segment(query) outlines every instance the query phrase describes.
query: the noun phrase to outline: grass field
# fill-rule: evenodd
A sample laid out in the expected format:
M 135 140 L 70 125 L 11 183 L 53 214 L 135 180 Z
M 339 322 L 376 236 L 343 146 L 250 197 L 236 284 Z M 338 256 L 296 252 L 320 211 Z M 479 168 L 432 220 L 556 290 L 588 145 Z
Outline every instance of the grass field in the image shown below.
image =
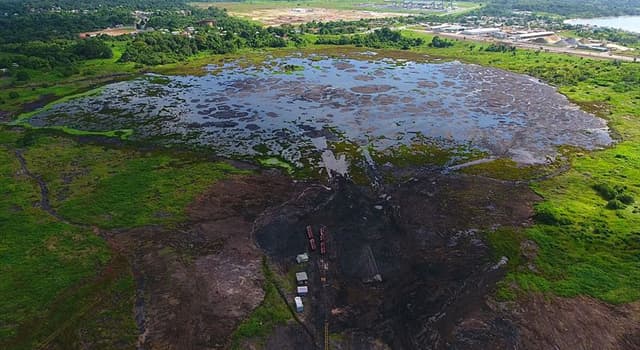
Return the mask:
M 95 233 L 96 229 L 129 228 L 144 225 L 171 225 L 185 219 L 184 209 L 193 198 L 214 182 L 228 175 L 243 173 L 226 164 L 207 161 L 188 154 L 140 152 L 124 147 L 118 148 L 89 144 L 80 144 L 66 136 L 58 136 L 56 131 L 38 130 L 9 130 L 2 127 L 0 133 L 0 221 L 3 237 L 0 247 L 0 296 L 0 348 L 28 349 L 47 344 L 62 349 L 74 348 L 79 345 L 78 333 L 82 332 L 84 342 L 88 338 L 96 341 L 92 348 L 131 348 L 137 336 L 133 313 L 134 290 L 131 272 L 127 260 L 111 251 L 104 240 Z M 60 221 L 34 204 L 40 202 L 40 189 L 34 180 L 25 175 L 15 154 L 15 149 L 22 149 L 29 171 L 41 177 L 48 187 L 50 204 L 67 222 Z

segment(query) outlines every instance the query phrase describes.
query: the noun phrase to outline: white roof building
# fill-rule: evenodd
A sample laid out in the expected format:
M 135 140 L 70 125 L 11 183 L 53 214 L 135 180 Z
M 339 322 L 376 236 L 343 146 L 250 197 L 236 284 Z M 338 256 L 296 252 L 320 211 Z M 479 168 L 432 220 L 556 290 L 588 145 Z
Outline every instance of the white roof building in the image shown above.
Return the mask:
M 297 263 L 300 264 L 305 263 L 309 261 L 309 257 L 307 253 L 302 253 L 304 254 L 298 254 L 296 258 Z
M 297 295 L 294 299 L 295 304 L 296 308 L 296 311 L 300 313 L 304 311 L 304 307 L 303 305 L 302 298 L 298 296 Z
M 502 30 L 499 28 L 475 28 L 477 29 L 472 29 L 464 30 L 461 34 L 468 35 L 486 35 L 500 32 Z
M 298 286 L 297 289 L 297 295 L 300 296 L 306 296 L 308 293 L 308 287 L 306 286 Z
M 306 284 L 308 281 L 308 277 L 306 272 L 297 272 L 296 275 L 296 280 L 298 284 Z

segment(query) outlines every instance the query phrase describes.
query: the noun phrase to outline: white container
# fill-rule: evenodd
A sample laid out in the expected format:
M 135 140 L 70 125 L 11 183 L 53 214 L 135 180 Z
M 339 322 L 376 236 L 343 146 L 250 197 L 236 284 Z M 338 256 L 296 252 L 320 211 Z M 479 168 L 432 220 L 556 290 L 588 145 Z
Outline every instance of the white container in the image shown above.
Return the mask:
M 300 313 L 304 311 L 304 307 L 303 305 L 302 298 L 300 297 L 295 297 L 294 300 L 297 312 Z

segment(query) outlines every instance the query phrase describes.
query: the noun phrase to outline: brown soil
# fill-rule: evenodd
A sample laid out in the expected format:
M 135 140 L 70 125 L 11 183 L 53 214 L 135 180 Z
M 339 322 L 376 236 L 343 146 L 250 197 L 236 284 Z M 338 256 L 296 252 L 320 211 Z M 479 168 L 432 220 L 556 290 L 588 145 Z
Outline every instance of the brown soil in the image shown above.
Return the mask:
M 520 302 L 513 310 L 522 339 L 523 349 L 596 349 L 607 350 L 640 349 L 640 301 L 628 305 L 614 306 L 586 297 L 571 298 L 547 297 L 536 295 L 527 300 Z
M 84 32 L 79 34 L 80 38 L 85 38 L 97 36 L 101 35 L 114 36 L 112 37 L 125 35 L 135 33 L 137 30 L 134 28 L 108 28 L 103 30 L 90 32 Z
M 139 289 L 136 314 L 141 333 L 139 344 L 144 349 L 199 349 L 222 348 L 228 345 L 229 336 L 238 325 L 263 299 L 261 260 L 262 254 L 252 241 L 253 222 L 266 208 L 284 202 L 295 192 L 297 187 L 289 178 L 271 174 L 237 177 L 217 183 L 188 208 L 189 223 L 175 229 L 145 228 L 114 234 L 109 238 L 130 255 Z
M 320 282 L 317 253 L 313 253 L 307 268 L 311 283 L 302 320 L 318 343 L 323 340 L 325 319 L 329 324 L 331 349 L 640 349 L 640 303 L 615 307 L 586 298 L 566 299 L 535 296 L 519 303 L 496 303 L 492 298 L 495 283 L 504 276 L 505 270 L 497 265 L 480 232 L 500 226 L 530 225 L 532 204 L 539 199 L 527 186 L 468 176 L 428 173 L 401 184 L 387 185 L 375 193 L 337 178 L 330 188 L 318 184 L 298 183 L 272 172 L 219 181 L 188 208 L 189 223 L 173 229 L 148 228 L 112 234 L 110 240 L 131 256 L 139 289 L 136 311 L 141 333 L 139 344 L 143 349 L 211 349 L 228 347 L 230 334 L 263 299 L 261 261 L 263 251 L 283 270 L 292 269 L 295 255 L 308 249 L 303 227 L 325 225 L 329 228 L 328 255 L 328 285 L 323 288 Z M 276 328 L 264 342 L 264 349 L 318 349 L 301 324 L 291 322 Z M 536 245 L 525 244 L 522 251 L 533 258 L 537 252 Z M 246 349 L 258 345 L 248 341 Z M 380 274 L 382 281 L 376 281 L 375 274 Z
M 405 13 L 376 12 L 353 10 L 342 10 L 319 8 L 274 8 L 272 9 L 259 9 L 247 12 L 230 12 L 231 15 L 247 17 L 260 22 L 268 26 L 276 26 L 284 24 L 288 24 L 295 25 L 314 21 L 327 22 L 342 20 L 349 21 L 354 21 L 362 19 L 370 19 L 409 16 Z

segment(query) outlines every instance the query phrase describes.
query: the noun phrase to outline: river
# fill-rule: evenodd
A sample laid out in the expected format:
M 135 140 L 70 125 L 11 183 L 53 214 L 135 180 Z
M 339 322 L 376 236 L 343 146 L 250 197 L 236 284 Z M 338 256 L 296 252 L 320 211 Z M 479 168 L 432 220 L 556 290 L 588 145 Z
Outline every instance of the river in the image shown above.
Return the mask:
M 640 33 L 640 16 L 622 16 L 620 17 L 608 17 L 585 19 L 572 19 L 564 21 L 566 24 L 577 25 L 589 25 L 593 26 L 614 28 L 636 33 Z

